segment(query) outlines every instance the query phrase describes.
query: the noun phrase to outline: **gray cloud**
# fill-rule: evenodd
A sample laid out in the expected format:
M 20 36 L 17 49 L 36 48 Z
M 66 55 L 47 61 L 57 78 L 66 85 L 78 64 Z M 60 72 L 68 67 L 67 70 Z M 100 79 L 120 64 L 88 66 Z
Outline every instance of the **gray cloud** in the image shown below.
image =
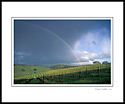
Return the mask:
M 91 44 L 96 45 L 96 42 L 94 41 L 91 42 L 93 43 Z
M 21 63 L 32 64 L 43 65 L 61 63 L 73 63 L 78 62 L 77 58 L 79 58 L 82 62 L 86 62 L 86 63 L 97 58 L 109 57 L 107 56 L 109 55 L 105 53 L 108 52 L 110 48 L 110 39 L 107 38 L 107 29 L 109 29 L 110 25 L 109 26 L 110 22 L 109 20 L 72 20 L 71 21 L 65 20 L 15 20 L 14 23 L 14 59 L 15 63 L 19 61 L 19 57 Z M 47 30 L 39 27 L 41 26 L 47 28 Z M 27 24 L 24 22 L 29 22 L 32 24 Z M 53 31 L 57 36 L 52 34 Z M 75 50 L 76 52 L 77 53 L 72 52 L 72 48 L 74 52 Z M 30 25 L 34 24 L 39 26 Z M 104 29 L 101 32 L 100 29 Z M 97 32 L 93 32 L 94 29 Z M 103 54 L 98 54 L 101 53 Z

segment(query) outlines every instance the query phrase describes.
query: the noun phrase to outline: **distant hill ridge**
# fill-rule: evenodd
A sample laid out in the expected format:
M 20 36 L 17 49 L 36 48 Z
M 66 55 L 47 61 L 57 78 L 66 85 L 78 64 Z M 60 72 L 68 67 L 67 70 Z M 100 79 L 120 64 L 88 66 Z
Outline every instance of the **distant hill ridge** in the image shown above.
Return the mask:
M 59 64 L 58 65 L 54 65 L 49 67 L 53 70 L 66 68 L 73 67 L 69 65 Z

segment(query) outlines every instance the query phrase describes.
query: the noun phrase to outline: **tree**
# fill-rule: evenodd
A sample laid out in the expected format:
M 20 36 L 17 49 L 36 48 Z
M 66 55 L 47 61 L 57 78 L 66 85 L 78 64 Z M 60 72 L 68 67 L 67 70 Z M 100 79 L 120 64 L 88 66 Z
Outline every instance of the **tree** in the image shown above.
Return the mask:
M 103 61 L 102 64 L 109 64 L 109 62 L 107 61 Z
M 93 64 L 102 64 L 98 61 L 94 61 Z
M 37 69 L 34 69 L 35 72 Z
M 25 69 L 20 69 L 23 71 L 25 71 Z

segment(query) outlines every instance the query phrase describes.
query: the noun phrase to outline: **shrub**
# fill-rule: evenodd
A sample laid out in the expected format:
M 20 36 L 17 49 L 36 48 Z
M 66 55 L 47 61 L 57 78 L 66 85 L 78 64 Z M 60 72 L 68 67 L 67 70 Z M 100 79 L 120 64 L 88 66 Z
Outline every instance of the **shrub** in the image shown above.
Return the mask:
M 23 71 L 25 71 L 25 69 L 20 69 Z
M 98 61 L 94 61 L 93 64 L 102 64 Z
M 109 64 L 109 62 L 107 61 L 103 61 L 102 64 Z

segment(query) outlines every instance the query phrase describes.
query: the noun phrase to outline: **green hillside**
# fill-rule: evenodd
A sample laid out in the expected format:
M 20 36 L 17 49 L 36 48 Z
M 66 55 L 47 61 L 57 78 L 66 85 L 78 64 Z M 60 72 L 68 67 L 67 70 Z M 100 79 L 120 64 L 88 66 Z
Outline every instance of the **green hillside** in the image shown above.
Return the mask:
M 15 76 L 17 76 L 18 77 L 14 77 L 14 83 L 17 84 L 49 84 L 73 84 L 78 83 L 85 84 L 89 83 L 94 84 L 94 83 L 101 84 L 110 84 L 111 82 L 111 65 L 105 65 L 99 64 L 101 65 L 88 65 L 72 67 L 59 69 L 53 70 L 51 70 L 51 68 L 36 66 L 15 66 Z M 21 72 L 21 68 L 25 68 L 27 70 L 25 71 Z M 36 73 L 34 73 L 34 69 L 36 68 Z
M 66 68 L 72 67 L 72 66 L 60 64 L 57 65 L 54 65 L 49 67 L 53 70 Z
M 36 74 L 42 72 L 48 71 L 52 69 L 48 67 L 39 66 L 25 65 L 15 65 L 14 68 L 14 78 L 21 77 L 28 75 Z M 35 69 L 37 70 L 34 70 Z

